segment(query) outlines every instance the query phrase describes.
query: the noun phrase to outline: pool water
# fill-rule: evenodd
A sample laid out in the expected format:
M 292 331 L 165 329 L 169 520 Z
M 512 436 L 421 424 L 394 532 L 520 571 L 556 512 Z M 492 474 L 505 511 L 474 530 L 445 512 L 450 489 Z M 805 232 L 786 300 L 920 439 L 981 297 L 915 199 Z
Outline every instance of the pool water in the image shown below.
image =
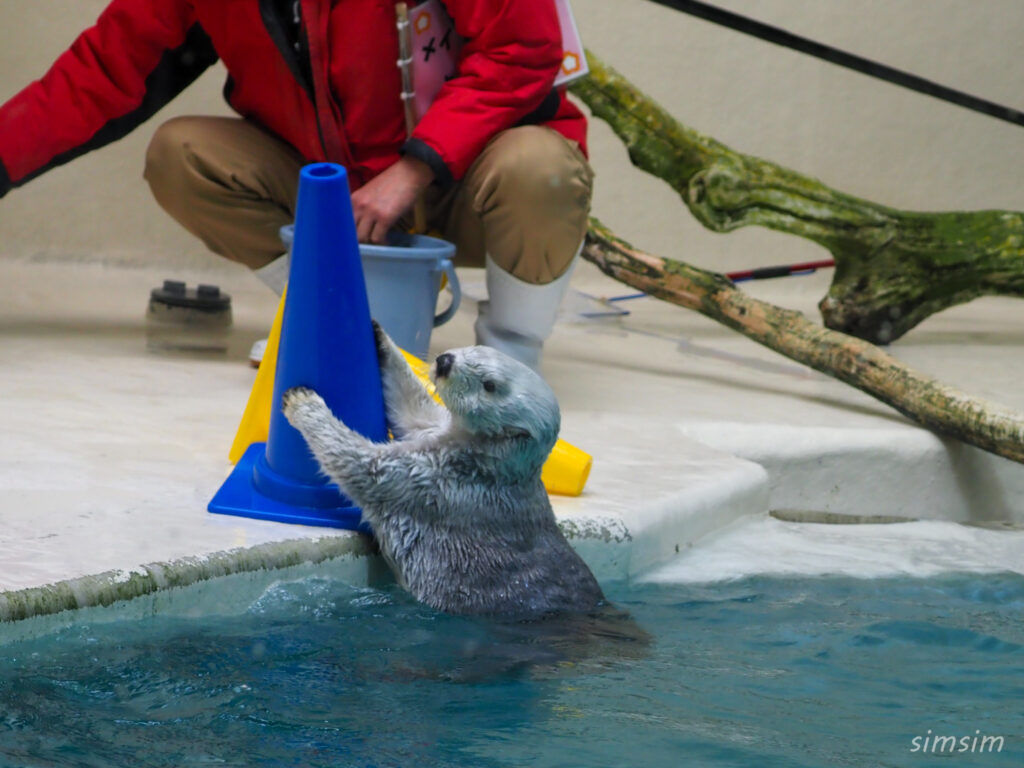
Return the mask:
M 440 615 L 413 602 L 402 590 L 359 588 L 322 578 L 275 584 L 242 616 L 193 619 L 160 617 L 79 625 L 39 639 L 0 645 L 0 766 L 474 766 L 658 767 L 697 766 L 1019 766 L 1023 763 L 1021 707 L 1024 697 L 1024 577 L 1013 573 L 889 579 L 755 577 L 718 583 L 613 585 L 607 591 L 653 638 L 645 653 L 608 643 L 586 658 L 557 662 L 543 634 L 505 634 L 489 622 Z M 508 658 L 519 653 L 534 664 L 485 672 L 467 682 L 452 682 L 446 672 L 463 667 L 468 659 Z M 934 737 L 956 737 L 956 754 L 935 747 Z M 981 737 L 1003 737 L 989 743 L 985 753 L 978 748 Z

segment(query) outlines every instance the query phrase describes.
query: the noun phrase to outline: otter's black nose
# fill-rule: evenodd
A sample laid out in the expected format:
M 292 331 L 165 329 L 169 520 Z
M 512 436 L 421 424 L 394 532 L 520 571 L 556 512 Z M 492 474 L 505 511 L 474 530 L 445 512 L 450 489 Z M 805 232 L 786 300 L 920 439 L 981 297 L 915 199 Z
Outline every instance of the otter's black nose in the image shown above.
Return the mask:
M 437 357 L 435 364 L 436 368 L 436 375 L 439 377 L 446 377 L 450 372 L 454 362 L 454 356 L 449 353 L 443 353 Z

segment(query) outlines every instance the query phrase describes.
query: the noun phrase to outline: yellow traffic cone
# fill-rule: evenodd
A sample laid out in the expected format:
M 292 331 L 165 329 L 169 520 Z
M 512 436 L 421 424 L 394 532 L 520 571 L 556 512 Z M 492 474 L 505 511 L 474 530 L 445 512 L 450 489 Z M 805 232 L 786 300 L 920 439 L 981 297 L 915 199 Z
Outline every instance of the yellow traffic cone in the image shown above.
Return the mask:
M 229 453 L 229 459 L 232 464 L 236 464 L 251 444 L 268 440 L 276 365 L 286 292 L 286 288 L 281 296 L 268 338 L 262 361 L 259 366 L 251 392 L 238 429 Z

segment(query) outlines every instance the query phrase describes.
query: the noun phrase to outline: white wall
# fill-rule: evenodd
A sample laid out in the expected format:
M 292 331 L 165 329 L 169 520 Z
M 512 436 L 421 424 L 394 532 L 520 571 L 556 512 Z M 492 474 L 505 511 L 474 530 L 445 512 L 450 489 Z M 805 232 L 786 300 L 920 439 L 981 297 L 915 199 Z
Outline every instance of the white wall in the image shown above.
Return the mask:
M 0 199 L 0 257 L 32 257 L 164 262 L 187 267 L 221 267 L 224 261 L 207 253 L 200 242 L 183 230 L 158 207 L 142 177 L 144 152 L 151 134 L 162 121 L 175 114 L 210 113 L 229 114 L 221 96 L 225 74 L 219 63 L 161 113 L 121 141 L 89 154 L 44 175 Z M 0 0 L 0 100 L 5 100 L 44 72 L 55 58 L 67 48 L 79 32 L 92 24 L 106 4 L 103 0 Z
M 820 179 L 839 189 L 897 207 L 931 210 L 998 207 L 1024 211 L 1024 129 L 736 33 L 642 0 L 573 0 L 579 25 L 589 47 L 647 91 L 685 123 L 741 151 L 768 158 Z M 714 0 L 718 5 L 1006 105 L 1024 108 L 1024 71 L 1019 62 L 1020 41 L 1024 38 L 1024 6 L 1017 0 L 767 0 Z M 158 259 L 193 264 L 215 263 L 190 236 L 180 232 L 153 203 L 140 176 L 144 149 L 155 124 L 173 114 L 226 112 L 220 94 L 224 71 L 212 70 L 155 119 L 121 142 L 46 175 L 0 200 L 0 255 L 23 257 L 35 254 L 112 259 Z M 792 237 L 753 228 L 722 236 L 702 230 L 664 184 L 631 168 L 621 145 L 602 123 L 591 129 L 591 155 L 598 174 L 595 213 L 637 246 L 720 270 L 822 256 L 819 247 Z M 105 3 L 95 0 L 0 0 L 0 99 L 5 99 L 39 74 L 98 13 Z

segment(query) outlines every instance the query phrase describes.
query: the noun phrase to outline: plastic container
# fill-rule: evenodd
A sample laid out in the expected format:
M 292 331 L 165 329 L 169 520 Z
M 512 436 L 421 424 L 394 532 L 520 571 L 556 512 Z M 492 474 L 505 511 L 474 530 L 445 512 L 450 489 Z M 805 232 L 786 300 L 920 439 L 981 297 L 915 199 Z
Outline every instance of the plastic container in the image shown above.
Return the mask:
M 371 316 L 379 323 L 398 346 L 422 360 L 427 359 L 432 329 L 453 318 L 461 302 L 461 291 L 453 263 L 455 245 L 434 237 L 394 231 L 388 234 L 388 245 L 359 244 L 359 248 L 369 301 Z M 444 311 L 435 314 L 442 276 L 446 276 L 452 295 L 451 303 Z M 291 225 L 281 229 L 281 239 L 290 248 L 294 229 Z

